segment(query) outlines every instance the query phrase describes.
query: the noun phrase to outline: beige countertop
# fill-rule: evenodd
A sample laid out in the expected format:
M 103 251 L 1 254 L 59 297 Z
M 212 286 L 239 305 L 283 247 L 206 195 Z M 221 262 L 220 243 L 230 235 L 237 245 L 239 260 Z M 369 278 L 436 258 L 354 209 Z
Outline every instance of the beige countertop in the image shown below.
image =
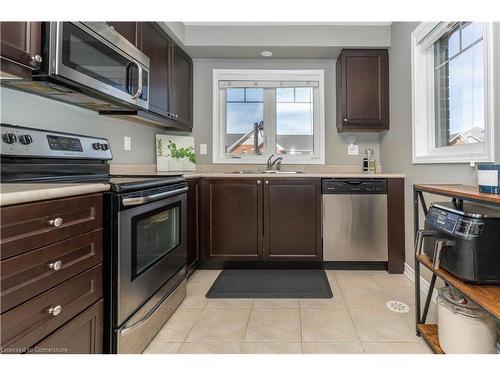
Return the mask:
M 25 183 L 4 183 L 0 185 L 0 206 L 4 206 L 37 201 L 109 191 L 110 185 L 106 183 L 47 183 L 43 184 Z M 157 172 L 155 173 L 145 173 L 148 175 L 156 174 L 158 176 L 169 176 L 182 174 L 186 179 L 199 178 L 303 178 L 404 178 L 405 174 L 394 174 L 378 173 L 374 174 L 352 173 L 309 173 L 311 172 L 291 174 L 287 173 L 277 174 L 251 173 L 211 172 Z
M 4 206 L 30 202 L 80 195 L 102 192 L 109 190 L 110 185 L 106 183 L 45 183 L 40 184 L 34 183 L 2 183 L 0 186 L 0 206 Z

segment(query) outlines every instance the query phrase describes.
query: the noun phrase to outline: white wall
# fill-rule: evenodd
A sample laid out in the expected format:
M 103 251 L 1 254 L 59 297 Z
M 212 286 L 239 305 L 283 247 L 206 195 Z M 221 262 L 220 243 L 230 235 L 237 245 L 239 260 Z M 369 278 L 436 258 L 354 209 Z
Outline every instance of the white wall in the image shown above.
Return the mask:
M 466 164 L 412 164 L 412 110 L 411 65 L 411 49 L 410 34 L 419 23 L 398 22 L 392 24 L 392 44 L 390 50 L 390 106 L 391 130 L 381 136 L 381 163 L 385 172 L 406 173 L 405 191 L 406 227 L 406 262 L 413 268 L 413 216 L 412 191 L 414 184 L 425 183 L 455 183 L 473 185 L 477 184 L 477 177 L 475 169 Z M 494 68 L 496 99 L 495 109 L 500 109 L 500 47 L 500 23 L 495 24 L 495 43 L 496 47 Z M 495 125 L 496 136 L 497 162 L 500 161 L 500 112 L 497 111 Z M 444 197 L 438 197 L 443 201 L 448 199 Z
M 374 148 L 377 160 L 379 160 L 379 141 L 380 135 L 376 133 L 338 133 L 336 129 L 335 78 L 335 60 L 261 60 L 209 59 L 194 59 L 194 134 L 197 151 L 200 143 L 206 143 L 208 147 L 208 155 L 198 155 L 198 163 L 203 164 L 212 164 L 212 93 L 213 69 L 324 69 L 325 85 L 325 134 L 326 164 L 351 165 L 357 165 L 361 166 L 364 148 Z M 347 156 L 347 147 L 346 136 L 354 134 L 357 138 L 360 152 L 358 156 Z

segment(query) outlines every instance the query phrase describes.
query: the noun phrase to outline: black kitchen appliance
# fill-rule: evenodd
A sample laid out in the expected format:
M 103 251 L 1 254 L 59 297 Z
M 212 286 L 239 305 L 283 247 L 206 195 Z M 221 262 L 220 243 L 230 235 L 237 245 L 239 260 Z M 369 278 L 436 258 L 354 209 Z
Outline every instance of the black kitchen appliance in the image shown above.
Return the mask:
M 1 124 L 1 183 L 85 183 L 100 182 L 109 183 L 111 191 L 104 193 L 104 316 L 104 333 L 105 351 L 113 353 L 141 353 L 185 297 L 187 253 L 186 182 L 181 176 L 110 176 L 108 162 L 112 157 L 108 141 L 104 138 L 72 134 Z
M 433 262 L 433 268 L 441 267 L 466 282 L 477 284 L 500 284 L 500 210 L 475 204 L 458 202 L 441 202 L 432 204 L 426 216 L 424 230 L 420 232 L 420 244 L 417 248 L 417 253 L 424 252 Z

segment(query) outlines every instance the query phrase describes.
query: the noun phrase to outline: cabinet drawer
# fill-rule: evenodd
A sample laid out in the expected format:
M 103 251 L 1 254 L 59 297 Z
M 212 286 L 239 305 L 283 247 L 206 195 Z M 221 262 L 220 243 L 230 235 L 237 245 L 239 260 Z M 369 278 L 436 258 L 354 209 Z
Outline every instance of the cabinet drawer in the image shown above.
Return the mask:
M 80 273 L 102 262 L 102 229 L 90 232 L 7 259 L 0 262 L 1 290 L 0 304 L 2 313 Z
M 90 307 L 43 340 L 30 349 L 30 353 L 39 354 L 54 354 L 58 353 L 69 354 L 101 354 L 103 351 L 103 300 L 101 299 Z
M 1 208 L 1 246 L 0 259 L 5 259 L 22 253 L 31 250 L 93 230 L 98 229 L 102 226 L 102 194 L 89 195 L 6 207 Z
M 15 308 L 0 316 L 1 320 L 1 346 L 5 348 L 21 348 L 25 350 L 38 342 L 102 297 L 102 266 L 99 265 L 75 277 Z

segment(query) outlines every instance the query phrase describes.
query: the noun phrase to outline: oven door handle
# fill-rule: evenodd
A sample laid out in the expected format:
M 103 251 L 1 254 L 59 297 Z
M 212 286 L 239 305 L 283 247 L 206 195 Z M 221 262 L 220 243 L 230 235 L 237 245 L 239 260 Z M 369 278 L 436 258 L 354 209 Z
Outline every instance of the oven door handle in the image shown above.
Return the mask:
M 141 197 L 123 198 L 122 201 L 123 206 L 133 206 L 140 205 L 155 201 L 169 197 L 187 192 L 188 188 L 184 186 L 183 188 L 165 192 L 150 195 Z

